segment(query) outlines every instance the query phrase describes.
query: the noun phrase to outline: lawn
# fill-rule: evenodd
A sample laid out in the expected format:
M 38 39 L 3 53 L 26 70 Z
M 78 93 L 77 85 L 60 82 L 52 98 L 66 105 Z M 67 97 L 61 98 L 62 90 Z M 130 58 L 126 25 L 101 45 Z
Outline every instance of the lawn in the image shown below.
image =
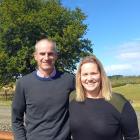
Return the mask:
M 10 107 L 12 103 L 12 101 L 6 101 L 0 100 L 0 106 L 9 106 Z
M 116 92 L 123 94 L 127 99 L 132 101 L 132 106 L 133 106 L 135 110 L 140 111 L 140 84 L 126 84 L 128 85 L 113 88 L 113 91 Z
M 140 112 L 140 84 L 126 84 L 128 85 L 113 88 L 113 91 L 116 92 L 123 94 L 127 99 L 132 101 L 132 106 L 133 106 L 135 110 Z M 8 101 L 3 100 L 0 96 L 0 106 L 2 105 L 11 106 L 12 101 L 8 100 Z
M 5 97 L 1 96 L 1 93 L 0 95 L 0 106 L 9 106 L 10 107 L 12 103 L 12 101 L 11 97 L 9 98 L 8 96 L 7 101 Z

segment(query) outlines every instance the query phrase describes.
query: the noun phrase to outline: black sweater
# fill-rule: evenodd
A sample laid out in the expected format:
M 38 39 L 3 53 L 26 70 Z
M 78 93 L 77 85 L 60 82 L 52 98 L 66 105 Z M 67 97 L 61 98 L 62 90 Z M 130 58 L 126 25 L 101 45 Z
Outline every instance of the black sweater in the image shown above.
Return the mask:
M 87 98 L 84 102 L 80 102 L 72 101 L 70 105 L 70 124 L 73 140 L 123 140 L 123 136 L 125 140 L 139 140 L 139 133 L 136 115 L 131 105 L 125 98 L 118 94 L 113 94 L 113 98 L 110 102 L 106 101 L 102 98 L 103 99 L 95 99 Z
M 69 118 L 68 120 L 69 115 L 68 111 L 69 103 L 69 94 L 74 88 L 74 76 L 71 75 L 67 73 L 61 73 L 57 71 L 56 76 L 50 79 L 41 78 L 36 75 L 36 72 L 29 74 L 20 79 L 17 83 L 16 90 L 13 102 L 12 109 L 12 125 L 15 138 L 15 140 L 67 140 L 69 135 Z M 25 122 L 24 119 L 24 113 L 25 115 Z

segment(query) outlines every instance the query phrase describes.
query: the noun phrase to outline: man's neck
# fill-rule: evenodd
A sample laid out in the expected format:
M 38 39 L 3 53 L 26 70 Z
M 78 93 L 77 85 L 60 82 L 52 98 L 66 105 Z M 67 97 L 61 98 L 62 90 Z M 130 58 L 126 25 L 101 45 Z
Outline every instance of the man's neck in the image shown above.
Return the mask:
M 55 67 L 54 69 L 50 70 L 42 71 L 39 69 L 37 70 L 37 74 L 39 77 L 46 78 L 54 77 L 56 73 Z

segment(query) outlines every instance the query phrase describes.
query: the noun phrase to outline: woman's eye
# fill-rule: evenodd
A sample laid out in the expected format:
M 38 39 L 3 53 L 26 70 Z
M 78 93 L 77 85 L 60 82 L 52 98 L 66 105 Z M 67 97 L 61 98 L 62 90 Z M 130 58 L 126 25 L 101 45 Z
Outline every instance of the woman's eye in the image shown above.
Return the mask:
M 83 74 L 81 75 L 83 76 L 87 76 L 89 74 L 85 73 Z

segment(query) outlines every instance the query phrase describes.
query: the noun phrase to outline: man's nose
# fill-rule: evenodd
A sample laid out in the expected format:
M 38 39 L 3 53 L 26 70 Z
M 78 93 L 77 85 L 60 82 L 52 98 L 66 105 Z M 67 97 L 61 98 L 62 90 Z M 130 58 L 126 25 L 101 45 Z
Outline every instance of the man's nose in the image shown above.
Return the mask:
M 46 60 L 49 59 L 49 56 L 46 52 L 45 57 Z

